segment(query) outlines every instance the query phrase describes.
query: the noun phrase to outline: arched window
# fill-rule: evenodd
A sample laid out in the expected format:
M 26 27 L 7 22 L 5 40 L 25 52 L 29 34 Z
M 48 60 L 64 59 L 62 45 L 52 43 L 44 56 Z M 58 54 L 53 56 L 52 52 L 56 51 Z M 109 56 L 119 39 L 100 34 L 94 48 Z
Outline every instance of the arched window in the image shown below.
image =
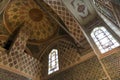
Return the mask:
M 59 70 L 58 57 L 58 50 L 56 49 L 54 49 L 50 52 L 49 57 L 49 63 L 48 61 L 49 65 L 48 70 L 48 74 L 50 74 L 58 70 Z
M 117 47 L 120 46 L 120 45 L 110 33 L 103 27 L 98 27 L 96 28 L 92 31 L 91 36 L 93 39 L 95 43 L 101 52 L 102 53 L 104 53 Z

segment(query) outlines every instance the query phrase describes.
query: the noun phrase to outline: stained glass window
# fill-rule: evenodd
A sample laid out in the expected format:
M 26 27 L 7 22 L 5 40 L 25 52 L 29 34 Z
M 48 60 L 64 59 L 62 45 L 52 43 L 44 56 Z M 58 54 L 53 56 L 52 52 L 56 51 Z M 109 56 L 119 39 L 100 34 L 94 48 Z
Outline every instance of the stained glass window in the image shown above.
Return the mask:
M 48 70 L 48 74 L 50 74 L 58 70 L 59 70 L 58 55 L 58 50 L 56 49 L 54 49 L 50 52 L 49 57 L 49 63 L 48 61 L 49 65 Z
M 115 39 L 106 29 L 107 28 L 102 27 L 98 27 L 96 28 L 92 31 L 91 36 L 93 39 L 95 43 L 101 52 L 102 53 L 104 53 L 113 49 L 119 46 L 120 46 L 120 45 Z

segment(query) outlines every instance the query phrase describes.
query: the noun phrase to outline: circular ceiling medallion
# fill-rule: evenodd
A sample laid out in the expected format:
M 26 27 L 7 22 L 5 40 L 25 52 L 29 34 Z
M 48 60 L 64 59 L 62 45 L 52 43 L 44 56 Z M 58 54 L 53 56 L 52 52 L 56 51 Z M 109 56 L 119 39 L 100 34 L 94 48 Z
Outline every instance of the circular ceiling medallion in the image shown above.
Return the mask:
M 29 11 L 29 15 L 32 20 L 35 21 L 41 21 L 43 17 L 42 11 L 39 9 L 33 8 L 35 9 L 32 9 Z
M 29 42 L 35 43 L 39 43 L 43 41 L 45 41 L 49 39 L 55 35 L 58 30 L 58 24 L 57 24 L 52 20 L 51 19 L 45 12 L 41 10 L 41 8 L 33 1 L 35 0 L 12 0 L 8 6 L 7 7 L 4 13 L 4 22 L 6 26 L 6 27 L 11 34 L 17 27 L 18 26 L 22 23 L 24 22 L 24 25 L 28 25 L 26 24 L 32 25 L 27 27 L 30 29 L 30 32 L 31 30 L 30 35 Z

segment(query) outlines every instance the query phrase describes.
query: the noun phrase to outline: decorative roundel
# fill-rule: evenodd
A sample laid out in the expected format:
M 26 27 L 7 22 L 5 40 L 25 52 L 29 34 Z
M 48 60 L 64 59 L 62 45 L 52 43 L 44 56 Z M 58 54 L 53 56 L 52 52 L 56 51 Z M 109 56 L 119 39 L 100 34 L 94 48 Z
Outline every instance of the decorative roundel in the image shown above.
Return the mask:
M 28 24 L 32 26 L 28 26 L 31 32 L 30 33 L 29 43 L 30 42 L 37 43 L 42 41 L 46 41 L 47 40 L 53 36 L 54 36 L 57 31 L 58 27 L 58 25 L 53 22 L 55 21 L 52 21 L 46 13 L 40 9 L 40 7 L 33 1 L 35 0 L 12 0 L 10 4 L 7 7 L 4 14 L 4 22 L 6 26 L 9 31 L 10 32 L 12 33 L 17 27 L 18 26 L 22 23 L 24 22 L 24 25 L 27 25 Z

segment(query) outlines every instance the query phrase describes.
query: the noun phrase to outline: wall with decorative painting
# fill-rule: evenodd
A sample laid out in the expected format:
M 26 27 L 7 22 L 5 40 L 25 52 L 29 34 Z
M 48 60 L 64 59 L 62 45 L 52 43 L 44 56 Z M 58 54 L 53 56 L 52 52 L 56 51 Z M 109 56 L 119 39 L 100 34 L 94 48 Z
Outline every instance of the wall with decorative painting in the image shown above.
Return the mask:
M 73 66 L 78 64 L 82 61 L 84 61 L 84 59 L 88 59 L 88 58 L 93 56 L 95 55 L 92 50 L 88 49 L 88 51 L 87 49 L 85 54 L 83 50 L 83 53 L 78 51 L 77 47 L 73 42 L 69 41 L 71 39 L 67 36 L 64 36 L 60 38 L 57 38 L 54 42 L 50 44 L 43 54 L 40 61 L 42 65 L 41 68 L 41 72 L 43 80 L 44 79 L 48 78 L 50 76 L 55 75 L 61 72 L 62 71 L 64 71 L 68 68 L 73 67 Z M 48 60 L 49 53 L 50 53 L 52 49 L 57 49 L 58 51 L 59 66 L 59 70 L 58 71 L 53 73 L 53 74 L 48 75 L 48 66 L 49 68 L 48 63 L 49 65 Z M 86 56 L 88 55 L 89 57 Z
M 30 80 L 30 79 L 20 75 L 14 73 L 3 69 L 0 69 L 0 80 Z
M 105 58 L 104 58 L 101 60 L 104 65 L 104 66 L 106 69 L 108 73 L 111 78 L 111 80 L 119 80 L 120 78 L 120 71 L 119 73 L 120 65 L 120 47 L 118 48 L 117 49 L 115 52 L 114 51 L 112 55 L 108 56 Z
M 44 7 L 46 2 L 47 5 L 51 6 L 49 7 L 53 9 L 53 10 L 60 18 L 64 23 L 66 26 L 67 30 L 72 36 L 76 41 L 79 45 L 81 43 L 79 42 L 85 38 L 83 35 L 82 31 L 81 31 L 79 23 L 77 22 L 69 11 L 63 3 L 62 0 L 44 0 L 45 3 L 43 5 Z M 40 5 L 42 1 L 36 0 Z M 50 12 L 48 8 L 49 14 Z
M 96 56 L 91 58 L 90 59 L 83 62 L 67 70 L 55 75 L 56 76 L 52 76 L 49 80 L 109 80 L 103 70 L 100 63 L 99 62 L 99 61 Z
M 17 74 L 30 78 L 34 80 L 40 80 L 41 75 L 40 72 L 41 71 L 40 68 L 41 70 L 40 66 L 40 62 L 36 59 L 24 52 L 27 40 L 28 40 L 29 36 L 29 28 L 28 30 L 26 26 L 23 26 L 18 33 L 18 34 L 15 39 L 12 45 L 11 45 L 9 50 L 6 50 L 2 48 L 0 48 L 0 67 L 11 71 Z

